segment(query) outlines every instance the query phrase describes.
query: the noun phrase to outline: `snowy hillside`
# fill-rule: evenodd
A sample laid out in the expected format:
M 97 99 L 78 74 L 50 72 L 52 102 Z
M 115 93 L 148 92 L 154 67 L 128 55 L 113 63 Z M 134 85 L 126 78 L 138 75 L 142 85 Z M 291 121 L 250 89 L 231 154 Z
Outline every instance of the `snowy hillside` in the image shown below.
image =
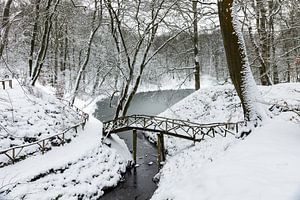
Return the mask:
M 82 121 L 81 116 L 68 106 L 54 97 L 54 96 L 49 95 L 36 88 L 21 87 L 16 80 L 13 83 L 13 89 L 0 90 L 0 134 L 0 151 L 14 146 L 23 145 L 57 134 Z M 20 156 L 35 153 L 38 149 L 38 145 L 23 150 Z M 76 134 L 74 130 L 70 130 L 65 136 L 68 143 Z M 0 159 L 0 166 L 1 166 L 8 162 L 8 158 L 1 154 Z M 57 142 L 53 139 L 51 142 L 54 147 Z
M 223 86 L 216 86 L 204 88 L 195 92 L 186 98 L 159 115 L 163 117 L 186 120 L 202 124 L 211 123 L 234 122 L 243 121 L 243 114 L 240 101 L 232 85 L 225 85 Z M 286 106 L 290 108 L 299 107 L 300 103 L 300 88 L 299 84 L 278 84 L 278 85 L 267 87 L 258 87 L 263 98 L 261 102 L 266 111 L 270 109 L 272 110 L 272 116 L 277 114 L 281 108 L 272 107 L 272 105 L 277 104 L 282 106 Z M 193 142 L 187 141 L 183 141 L 180 139 L 172 137 L 166 137 L 166 145 L 170 155 L 181 149 L 188 147 L 193 144 Z M 155 141 L 157 137 L 155 134 L 147 133 L 151 140 Z M 291 119 L 299 123 L 299 119 Z
M 124 142 L 114 135 L 110 141 L 112 148 L 102 144 L 101 137 L 102 123 L 91 116 L 84 129 L 78 129 L 78 133 L 72 130 L 68 136 L 66 133 L 66 139 L 70 139 L 68 144 L 54 148 L 43 155 L 38 153 L 14 164 L 2 167 L 0 171 L 0 199 L 26 199 L 31 200 L 36 199 L 40 200 L 45 199 L 96 199 L 103 195 L 105 189 L 115 186 L 120 181 L 125 170 L 130 156 L 129 151 Z M 76 124 L 81 120 L 79 115 L 69 107 L 63 104 L 53 96 L 47 94 L 41 90 L 29 91 L 19 86 L 15 81 L 13 89 L 1 91 L 1 118 L 1 136 L 0 141 L 1 145 L 1 149 L 10 146 L 28 143 L 61 131 L 72 125 Z M 38 147 L 35 149 L 30 148 L 23 153 L 36 152 Z M 3 154 L 2 161 L 7 158 Z M 30 140 L 22 139 L 24 138 L 30 138 Z M 86 110 L 92 110 L 90 107 Z
M 191 142 L 185 142 L 172 138 L 167 138 L 167 149 L 174 155 L 169 157 L 161 172 L 159 186 L 152 199 L 157 200 L 198 200 L 202 199 L 215 200 L 219 199 L 232 200 L 238 199 L 291 200 L 298 200 L 300 196 L 300 176 L 298 172 L 300 167 L 300 150 L 299 146 L 300 138 L 300 119 L 298 115 L 292 112 L 281 113 L 273 109 L 270 120 L 265 121 L 262 127 L 257 128 L 244 140 L 238 140 L 233 136 L 224 138 L 220 136 L 206 140 L 193 146 Z M 242 112 L 239 106 L 239 102 L 231 86 L 221 86 L 197 91 L 160 115 L 175 118 L 180 118 L 201 123 L 213 122 L 236 121 L 242 119 Z M 290 107 L 300 106 L 300 84 L 281 84 L 276 86 L 260 87 L 260 91 L 263 96 L 265 108 L 270 108 L 273 103 L 288 105 Z

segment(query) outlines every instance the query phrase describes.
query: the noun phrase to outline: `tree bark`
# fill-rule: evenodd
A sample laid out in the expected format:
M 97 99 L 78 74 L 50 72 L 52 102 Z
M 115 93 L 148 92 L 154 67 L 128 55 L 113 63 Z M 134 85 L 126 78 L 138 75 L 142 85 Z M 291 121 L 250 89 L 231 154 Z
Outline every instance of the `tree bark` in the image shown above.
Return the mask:
M 1 39 L 0 44 L 0 57 L 2 57 L 3 53 L 3 51 L 7 43 L 9 30 L 10 28 L 10 18 L 9 20 L 10 14 L 10 9 L 12 1 L 13 0 L 6 0 L 3 11 L 1 27 L 0 28 Z
M 197 5 L 198 1 L 196 0 L 192 0 L 193 18 L 193 37 L 194 55 L 194 61 L 195 67 L 194 71 L 195 85 L 195 90 L 201 89 L 200 88 L 200 68 L 199 59 L 198 38 L 198 18 Z
M 267 9 L 266 11 L 264 0 L 257 0 L 257 10 L 259 18 L 257 28 L 258 26 L 258 31 L 260 39 L 260 43 L 261 55 L 262 59 L 261 66 L 259 69 L 260 75 L 261 84 L 264 85 L 271 85 L 271 82 L 268 75 L 268 72 L 270 64 L 270 49 L 268 43 L 269 39 L 267 31 L 267 15 L 266 17 Z
M 95 0 L 95 10 L 93 14 L 92 23 L 92 28 L 88 42 L 88 46 L 86 52 L 84 61 L 81 66 L 78 73 L 72 95 L 70 102 L 72 106 L 73 105 L 79 89 L 80 81 L 81 81 L 90 58 L 91 48 L 94 38 L 95 35 L 101 24 L 101 20 L 94 28 L 94 26 L 97 20 L 97 0 Z M 101 2 L 100 3 L 101 5 Z
M 32 73 L 33 61 L 33 57 L 35 46 L 35 45 L 38 29 L 39 12 L 40 8 L 40 0 L 36 0 L 35 5 L 35 16 L 33 28 L 31 40 L 30 45 L 30 51 L 28 63 L 29 66 L 28 71 L 29 69 L 28 76 L 31 77 Z
M 51 6 L 52 0 L 48 0 L 46 10 L 47 15 L 46 16 L 47 18 L 44 23 L 44 30 L 42 38 L 41 44 L 36 60 L 34 69 L 32 75 L 31 80 L 31 85 L 34 86 L 41 71 L 45 59 L 49 44 L 50 33 L 52 28 L 52 18 L 55 12 L 60 0 L 57 0 L 54 6 L 54 8 L 51 14 L 49 14 L 49 11 Z
M 245 44 L 240 26 L 240 23 L 237 18 L 236 8 L 237 6 L 235 1 L 231 0 L 219 0 L 218 3 L 218 7 L 220 24 L 226 56 L 228 67 L 232 81 L 239 97 L 241 101 L 244 114 L 244 119 L 247 121 L 253 121 L 262 120 L 263 114 L 258 110 L 255 96 L 257 91 L 256 85 L 249 65 L 248 57 L 246 51 Z

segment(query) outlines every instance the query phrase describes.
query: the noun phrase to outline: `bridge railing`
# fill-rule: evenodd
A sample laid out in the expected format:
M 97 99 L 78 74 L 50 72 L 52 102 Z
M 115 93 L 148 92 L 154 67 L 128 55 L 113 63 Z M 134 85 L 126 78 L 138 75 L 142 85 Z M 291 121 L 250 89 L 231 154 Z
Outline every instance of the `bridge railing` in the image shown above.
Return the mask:
M 13 164 L 18 161 L 24 159 L 32 154 L 36 153 L 37 151 L 32 152 L 28 154 L 22 154 L 23 150 L 27 148 L 31 148 L 35 146 L 37 146 L 39 151 L 43 154 L 47 151 L 51 149 L 53 140 L 57 140 L 60 142 L 55 144 L 58 145 L 63 145 L 66 141 L 66 137 L 65 139 L 66 134 L 72 130 L 74 130 L 76 134 L 77 133 L 80 126 L 84 129 L 85 125 L 89 118 L 89 115 L 80 109 L 75 106 L 70 104 L 68 101 L 60 99 L 62 101 L 68 104 L 64 105 L 69 106 L 73 109 L 73 111 L 79 114 L 81 118 L 80 122 L 68 128 L 57 134 L 41 139 L 37 141 L 22 145 L 15 146 L 2 150 L 0 150 L 0 155 L 4 155 L 8 157 L 12 164 Z M 10 162 L 2 164 L 1 168 L 2 167 L 11 164 L 9 163 Z
M 187 139 L 195 140 L 199 141 L 204 139 L 204 136 L 214 137 L 216 133 L 224 136 L 228 133 L 234 134 L 238 132 L 240 125 L 245 122 L 227 123 L 220 123 L 202 124 L 183 120 L 173 119 L 162 117 L 157 116 L 139 115 L 131 115 L 129 116 L 121 117 L 116 120 L 111 120 L 103 123 L 103 129 L 104 135 L 109 135 L 110 133 L 119 132 L 124 129 L 129 128 L 134 128 L 141 129 L 158 132 L 163 132 L 163 133 Z

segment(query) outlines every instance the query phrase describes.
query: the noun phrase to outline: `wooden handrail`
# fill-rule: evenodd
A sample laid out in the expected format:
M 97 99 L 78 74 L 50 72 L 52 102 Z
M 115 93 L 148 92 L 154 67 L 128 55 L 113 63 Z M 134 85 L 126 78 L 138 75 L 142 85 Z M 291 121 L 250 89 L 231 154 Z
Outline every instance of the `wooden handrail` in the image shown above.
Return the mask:
M 227 133 L 236 134 L 232 131 L 238 132 L 239 128 L 244 122 L 240 121 L 241 122 L 230 123 L 219 123 L 203 124 L 182 120 L 168 118 L 164 117 L 144 115 L 131 115 L 129 116 L 121 117 L 115 120 L 111 120 L 103 123 L 103 135 L 107 137 L 112 133 L 116 133 L 134 129 L 148 131 L 157 132 L 185 139 L 196 141 L 202 141 L 204 138 L 204 136 L 215 137 L 215 134 L 219 134 L 225 137 Z

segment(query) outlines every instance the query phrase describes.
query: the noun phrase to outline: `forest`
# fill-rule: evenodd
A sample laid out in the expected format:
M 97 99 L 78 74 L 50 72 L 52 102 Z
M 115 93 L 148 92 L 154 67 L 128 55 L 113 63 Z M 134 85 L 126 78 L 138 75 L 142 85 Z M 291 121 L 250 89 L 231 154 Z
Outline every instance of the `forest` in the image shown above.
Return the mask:
M 300 148 L 300 0 L 0 0 L 0 200 L 18 199 L 27 200 L 56 200 L 60 199 L 75 200 L 92 199 L 115 200 L 220 200 L 251 200 L 255 199 L 274 200 L 300 200 Z

